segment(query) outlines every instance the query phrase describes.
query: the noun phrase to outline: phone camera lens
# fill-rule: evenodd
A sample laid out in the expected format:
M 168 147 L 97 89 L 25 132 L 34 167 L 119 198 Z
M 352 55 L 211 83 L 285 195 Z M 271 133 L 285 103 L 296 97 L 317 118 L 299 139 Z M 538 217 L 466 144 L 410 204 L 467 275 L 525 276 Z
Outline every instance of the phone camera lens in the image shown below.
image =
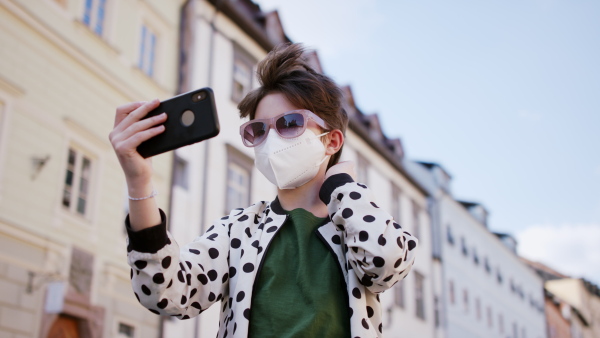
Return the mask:
M 206 93 L 204 91 L 200 91 L 202 92 L 194 93 L 192 96 L 192 101 L 194 102 L 198 102 L 204 100 L 206 97 Z

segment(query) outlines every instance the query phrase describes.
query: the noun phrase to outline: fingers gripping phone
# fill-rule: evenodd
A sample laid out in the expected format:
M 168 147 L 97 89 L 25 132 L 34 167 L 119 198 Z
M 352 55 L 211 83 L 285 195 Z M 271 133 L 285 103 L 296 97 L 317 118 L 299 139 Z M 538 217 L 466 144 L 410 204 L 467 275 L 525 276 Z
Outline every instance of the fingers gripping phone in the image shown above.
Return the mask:
M 137 148 L 138 153 L 145 158 L 153 156 L 175 149 L 211 138 L 219 134 L 220 129 L 213 92 L 211 88 L 206 87 L 179 95 L 160 103 L 158 107 L 148 113 L 144 118 L 148 118 L 166 112 L 168 117 L 164 124 L 165 128 L 163 132 L 140 144 Z

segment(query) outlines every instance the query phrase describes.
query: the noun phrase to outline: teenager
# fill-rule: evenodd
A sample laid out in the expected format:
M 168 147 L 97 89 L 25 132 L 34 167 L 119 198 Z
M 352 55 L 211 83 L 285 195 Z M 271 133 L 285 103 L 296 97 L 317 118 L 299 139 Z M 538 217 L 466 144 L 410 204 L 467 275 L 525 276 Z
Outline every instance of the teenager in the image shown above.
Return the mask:
M 331 79 L 314 71 L 303 58 L 303 49 L 299 44 L 278 45 L 258 66 L 258 76 L 261 86 L 248 94 L 238 106 L 242 118 L 250 117 L 240 128 L 243 145 L 254 148 L 256 168 L 277 188 L 277 197 L 272 202 L 262 201 L 245 208 L 238 208 L 214 223 L 206 232 L 181 249 L 166 229 L 167 217 L 157 205 L 151 179 L 152 171 L 150 160 L 144 159 L 135 150 L 140 143 L 162 132 L 166 115 L 141 120 L 159 101 L 132 103 L 117 108 L 115 126 L 110 138 L 126 177 L 130 201 L 130 211 L 125 222 L 128 234 L 128 259 L 134 292 L 140 303 L 154 313 L 186 319 L 197 315 L 215 303 L 221 302 L 219 337 L 379 337 L 382 333 L 381 307 L 378 295 L 406 276 L 411 268 L 418 241 L 373 202 L 371 191 L 365 185 L 355 182 L 352 162 L 339 162 L 348 117 L 343 109 L 341 92 Z

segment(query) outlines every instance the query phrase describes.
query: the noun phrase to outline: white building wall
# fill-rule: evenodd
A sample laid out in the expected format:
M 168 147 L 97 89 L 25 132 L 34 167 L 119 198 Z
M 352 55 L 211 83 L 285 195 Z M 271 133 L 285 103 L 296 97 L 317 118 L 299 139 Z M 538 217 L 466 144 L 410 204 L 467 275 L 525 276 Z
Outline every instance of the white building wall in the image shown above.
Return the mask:
M 443 239 L 443 261 L 444 267 L 448 326 L 447 330 L 449 338 L 490 337 L 537 338 L 546 337 L 545 320 L 543 309 L 543 282 L 539 277 L 519 260 L 517 256 L 501 243 L 499 239 L 473 217 L 464 207 L 446 194 L 440 201 L 441 205 Z M 455 302 L 451 302 L 448 288 L 451 280 L 454 284 Z M 453 246 L 448 241 L 447 232 L 449 224 L 455 241 Z M 523 299 L 517 292 L 511 291 L 511 280 L 516 287 L 523 291 Z M 461 238 L 465 239 L 467 255 L 462 254 Z M 491 272 L 486 272 L 485 265 L 486 257 L 489 261 Z M 476 303 L 479 299 L 481 315 L 478 319 Z M 491 326 L 488 322 L 488 306 L 491 310 Z M 474 259 L 475 251 L 479 259 L 479 264 L 475 264 Z M 465 290 L 469 296 L 465 306 L 464 294 Z M 504 327 L 500 328 L 499 317 L 501 316 Z M 498 270 L 502 278 L 502 282 L 498 283 Z M 516 326 L 517 335 L 513 334 Z
M 195 1 L 194 31 L 193 42 L 194 46 L 191 83 L 191 90 L 210 86 L 214 91 L 220 126 L 220 134 L 213 139 L 175 150 L 176 155 L 187 161 L 189 186 L 187 190 L 173 186 L 173 208 L 170 217 L 171 229 L 178 243 L 187 243 L 203 233 L 213 222 L 229 212 L 226 208 L 227 164 L 227 145 L 232 146 L 249 157 L 253 157 L 253 151 L 242 144 L 239 133 L 239 127 L 244 121 L 240 119 L 237 104 L 231 99 L 234 50 L 234 42 L 241 46 L 257 60 L 263 59 L 267 53 L 232 21 L 221 13 L 215 15 L 214 8 L 205 1 Z M 164 323 L 164 337 L 213 337 L 217 334 L 220 305 L 215 305 L 196 318 L 184 321 L 176 320 L 169 320 Z M 276 195 L 276 188 L 253 167 L 251 175 L 251 187 L 250 204 L 262 200 L 273 200 Z M 210 22 L 214 18 L 215 30 L 211 29 Z
M 411 272 L 402 282 L 404 286 L 404 308 L 395 305 L 394 300 L 395 292 L 399 292 L 398 285 L 380 295 L 384 322 L 384 337 L 434 337 L 433 280 L 432 270 L 433 264 L 431 253 L 431 238 L 430 227 L 426 196 L 412 183 L 355 133 L 348 129 L 342 159 L 355 161 L 359 152 L 368 162 L 368 185 L 374 194 L 374 201 L 381 207 L 391 211 L 392 182 L 400 188 L 401 192 L 400 202 L 401 206 L 399 223 L 411 234 L 415 234 L 415 226 L 412 216 L 412 201 L 416 202 L 420 208 L 418 237 L 419 241 L 418 251 L 415 262 Z M 415 283 L 415 271 L 424 276 L 424 297 L 425 319 L 416 317 Z

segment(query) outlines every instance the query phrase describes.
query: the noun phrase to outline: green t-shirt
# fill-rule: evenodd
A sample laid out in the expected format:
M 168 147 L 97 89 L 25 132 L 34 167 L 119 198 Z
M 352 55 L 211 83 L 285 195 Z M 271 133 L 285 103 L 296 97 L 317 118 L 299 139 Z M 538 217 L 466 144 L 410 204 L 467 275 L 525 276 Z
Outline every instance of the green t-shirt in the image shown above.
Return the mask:
M 287 213 L 289 217 L 272 241 L 266 255 L 264 264 L 254 285 L 249 336 L 254 338 L 259 337 L 350 337 L 350 322 L 348 310 L 348 297 L 342 273 L 335 255 L 319 237 L 316 229 L 326 222 L 326 218 L 319 218 L 304 209 L 295 209 Z

